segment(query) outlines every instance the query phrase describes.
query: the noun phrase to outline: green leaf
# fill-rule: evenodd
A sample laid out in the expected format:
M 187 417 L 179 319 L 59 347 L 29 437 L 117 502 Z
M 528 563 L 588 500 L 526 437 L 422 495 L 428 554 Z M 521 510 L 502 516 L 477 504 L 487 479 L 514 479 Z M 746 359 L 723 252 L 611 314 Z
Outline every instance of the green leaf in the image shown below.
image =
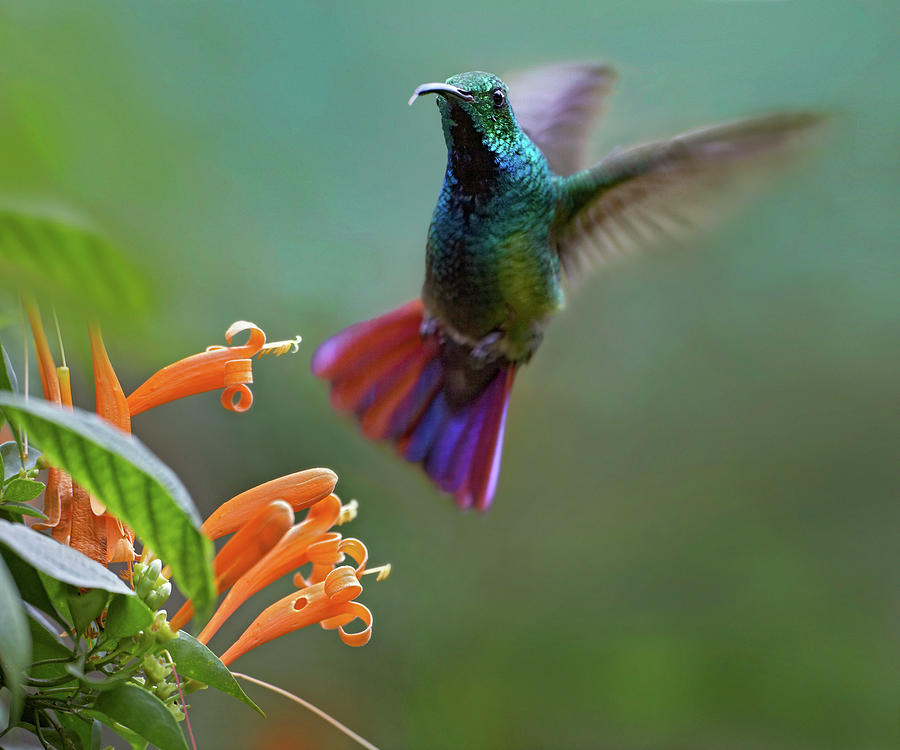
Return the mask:
M 133 591 L 117 576 L 113 572 L 74 549 L 62 544 L 51 537 L 35 531 L 22 524 L 0 520 L 0 542 L 35 568 L 53 578 L 66 583 L 85 588 L 102 589 L 109 592 L 133 595 Z
M 145 739 L 127 729 L 113 720 L 113 719 L 100 711 L 92 709 L 82 709 L 80 713 L 84 716 L 95 719 L 97 723 L 100 723 L 115 732 L 129 743 L 133 750 L 146 750 L 148 743 Z
M 76 632 L 83 633 L 90 623 L 100 615 L 105 607 L 110 595 L 108 591 L 97 589 L 90 589 L 82 593 L 76 589 L 71 592 L 67 598 L 68 606 L 72 616 Z
M 15 441 L 8 441 L 0 444 L 0 457 L 2 457 L 4 477 L 10 479 L 19 474 L 21 469 L 29 470 L 35 467 L 38 459 L 41 455 L 41 451 L 29 445 L 29 450 L 23 467 L 18 446 Z
M 18 392 L 18 385 L 16 376 L 6 349 L 0 341 L 0 354 L 2 354 L 2 360 L 0 360 L 0 390 L 14 392 Z M 21 435 L 19 430 L 13 428 L 14 437 L 17 444 L 21 442 Z M 0 462 L 0 483 L 4 480 L 5 469 L 4 465 Z M 5 417 L 0 410 L 0 427 L 5 420 Z
M 200 531 L 199 515 L 187 491 L 175 474 L 138 441 L 96 416 L 80 410 L 66 410 L 36 399 L 26 400 L 12 394 L 0 392 L 0 406 L 10 421 L 27 430 L 32 439 L 40 445 L 52 463 L 70 473 L 75 480 L 100 499 L 115 516 L 134 529 L 136 533 L 172 570 L 182 591 L 194 600 L 200 622 L 207 616 L 216 592 L 211 568 L 212 544 Z
M 28 516 L 38 518 L 45 521 L 49 519 L 44 513 L 30 505 L 24 503 L 14 502 L 0 502 L 0 510 L 13 516 Z
M 16 583 L 22 599 L 52 617 L 59 618 L 56 609 L 49 597 L 40 577 L 35 568 L 0 544 L 0 557 L 4 560 Z
M 9 482 L 4 489 L 3 494 L 3 500 L 11 502 L 24 503 L 28 502 L 39 496 L 43 491 L 45 486 L 43 482 L 29 479 L 17 478 Z
M 144 311 L 148 306 L 150 295 L 145 277 L 128 257 L 95 232 L 69 220 L 0 208 L 0 256 L 3 260 L 3 272 L 0 276 L 0 283 L 19 294 L 23 288 L 38 296 L 47 295 L 58 304 L 90 309 L 91 313 L 134 314 Z
M 101 677 L 97 677 L 85 673 L 82 664 L 68 663 L 65 666 L 66 671 L 81 682 L 87 689 L 101 692 L 114 690 L 120 685 L 131 679 L 132 676 L 130 672 L 123 669 Z
M 83 750 L 99 750 L 101 739 L 101 725 L 99 721 L 82 718 L 75 714 L 56 711 L 56 716 L 59 722 L 70 736 L 74 735 Z
M 187 745 L 178 725 L 172 715 L 160 700 L 145 690 L 130 684 L 123 684 L 114 689 L 100 694 L 94 704 L 94 708 L 163 750 L 187 750 Z
M 24 691 L 22 682 L 26 670 L 31 662 L 31 639 L 24 610 L 24 605 L 14 581 L 4 562 L 0 561 L 0 670 L 2 670 L 5 686 L 9 688 L 12 694 L 11 715 L 14 721 L 18 720 L 23 707 Z
M 18 385 L 16 376 L 6 349 L 0 344 L 0 353 L 2 353 L 2 363 L 0 363 L 0 390 L 4 390 L 14 392 L 18 392 Z
M 203 644 L 182 630 L 176 639 L 169 642 L 166 647 L 175 662 L 179 678 L 189 677 L 219 690 L 245 703 L 265 717 L 264 713 L 245 693 L 226 666 Z
M 104 630 L 109 637 L 119 639 L 134 635 L 151 625 L 154 619 L 154 614 L 147 605 L 136 596 L 114 596 L 107 613 Z
M 66 665 L 76 658 L 70 650 L 44 625 L 39 622 L 33 617 L 29 616 L 27 620 L 32 641 L 32 658 L 34 662 L 49 659 L 67 659 L 71 661 L 30 666 L 29 675 L 43 679 L 55 678 L 67 673 Z

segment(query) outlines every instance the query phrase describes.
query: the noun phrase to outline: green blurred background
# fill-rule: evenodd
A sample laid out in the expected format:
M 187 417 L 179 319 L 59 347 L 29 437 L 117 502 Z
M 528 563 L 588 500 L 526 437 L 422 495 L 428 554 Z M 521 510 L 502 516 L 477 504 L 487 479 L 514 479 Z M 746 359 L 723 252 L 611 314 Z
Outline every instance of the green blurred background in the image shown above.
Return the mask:
M 900 6 L 895 2 L 743 1 L 379 3 L 174 1 L 36 2 L 0 3 L 0 191 L 5 197 L 71 206 L 88 216 L 141 263 L 158 287 L 152 321 L 110 337 L 110 350 L 129 387 L 163 364 L 217 342 L 233 319 L 252 319 L 273 338 L 304 334 L 300 355 L 257 363 L 254 408 L 244 416 L 226 413 L 212 393 L 138 417 L 134 430 L 183 477 L 204 514 L 238 490 L 316 464 L 335 468 L 342 497 L 360 499 L 360 517 L 344 531 L 367 542 L 374 562 L 392 561 L 395 572 L 360 597 L 375 613 L 375 636 L 367 648 L 350 649 L 319 628 L 295 633 L 243 657 L 235 668 L 296 691 L 384 748 L 866 748 L 900 747 L 900 624 L 898 476 L 900 89 L 896 84 Z M 307 372 L 311 352 L 330 332 L 414 297 L 421 283 L 424 236 L 443 173 L 444 147 L 434 106 L 405 107 L 414 85 L 471 69 L 503 71 L 550 61 L 599 58 L 616 64 L 621 78 L 597 138 L 597 152 L 713 121 L 785 107 L 818 107 L 835 113 L 825 147 L 688 251 L 638 259 L 585 283 L 546 337 L 541 353 L 516 381 L 499 492 L 490 514 L 460 513 L 421 476 L 328 409 L 325 387 Z M 209 692 L 195 695 L 190 716 L 201 748 L 350 748 L 332 728 L 282 699 L 253 690 L 269 719 Z M 261 607 L 290 590 L 286 580 L 247 604 L 211 646 L 222 650 Z M 73 349 L 84 335 L 78 319 L 62 322 Z

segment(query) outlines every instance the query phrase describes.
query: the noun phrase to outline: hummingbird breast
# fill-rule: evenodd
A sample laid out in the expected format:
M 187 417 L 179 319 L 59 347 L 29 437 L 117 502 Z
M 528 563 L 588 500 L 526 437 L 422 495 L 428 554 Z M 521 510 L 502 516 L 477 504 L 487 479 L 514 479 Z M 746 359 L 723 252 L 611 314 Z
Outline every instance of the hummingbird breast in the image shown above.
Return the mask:
M 558 262 L 549 237 L 556 203 L 555 187 L 549 169 L 539 151 L 529 142 L 509 153 L 499 153 L 485 148 L 450 151 L 444 182 L 429 230 L 423 298 L 428 312 L 460 338 L 475 343 L 491 333 L 501 332 L 509 359 L 524 359 L 530 355 L 537 326 L 562 304 Z

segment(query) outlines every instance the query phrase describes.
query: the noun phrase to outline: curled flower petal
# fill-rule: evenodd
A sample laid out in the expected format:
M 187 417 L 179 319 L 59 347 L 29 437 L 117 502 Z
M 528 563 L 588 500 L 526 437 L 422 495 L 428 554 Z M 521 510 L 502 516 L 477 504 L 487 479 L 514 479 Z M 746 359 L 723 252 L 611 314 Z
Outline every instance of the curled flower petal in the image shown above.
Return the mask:
M 257 326 L 251 322 L 247 321 L 236 321 L 226 330 L 225 339 L 230 345 L 234 336 L 245 331 L 249 331 L 248 341 L 243 345 L 235 345 L 230 347 L 233 352 L 239 353 L 245 358 L 250 358 L 254 356 L 265 346 L 266 340 L 265 333 Z
M 360 540 L 353 538 L 347 538 L 342 541 L 339 546 L 340 551 L 347 554 L 357 562 L 357 566 L 356 573 L 357 577 L 361 576 L 365 570 L 368 559 L 368 551 L 366 547 Z
M 295 587 L 302 588 L 323 581 L 333 569 L 344 561 L 345 556 L 340 547 L 342 540 L 342 534 L 335 532 L 330 532 L 323 535 L 320 540 L 311 544 L 307 548 L 307 559 L 312 565 L 312 570 L 308 577 L 304 577 L 302 573 L 298 572 L 293 579 Z
M 239 320 L 226 331 L 225 337 L 229 344 L 234 336 L 243 331 L 250 331 L 247 344 L 224 347 L 211 347 L 205 351 L 182 359 L 158 371 L 129 396 L 127 402 L 132 416 L 175 399 L 208 391 L 252 383 L 252 375 L 249 365 L 250 359 L 265 345 L 265 333 L 254 324 Z M 238 406 L 247 402 L 243 391 Z
M 252 406 L 253 400 L 253 396 L 251 391 L 247 385 L 243 384 L 228 386 L 223 392 L 221 398 L 221 403 L 226 410 L 232 411 L 238 413 L 242 413 L 248 410 Z M 234 399 L 237 395 L 237 400 Z
M 216 580 L 217 593 L 221 593 L 227 589 L 267 553 L 288 530 L 293 522 L 293 511 L 287 503 L 281 500 L 276 500 L 265 506 L 239 530 L 217 554 L 213 563 Z M 176 631 L 184 626 L 193 616 L 192 600 L 188 600 L 171 621 L 171 627 Z
M 201 529 L 212 541 L 233 532 L 242 526 L 273 499 L 283 499 L 296 511 L 314 505 L 331 494 L 337 482 L 337 476 L 333 471 L 323 468 L 314 468 L 284 476 L 259 485 L 236 496 L 219 507 L 202 525 Z
M 364 630 L 354 633 L 348 633 L 342 625 L 339 628 L 339 636 L 346 645 L 353 647 L 360 647 L 367 644 L 371 638 L 372 632 L 373 617 L 371 611 L 364 605 L 358 602 L 349 602 L 345 605 L 345 613 L 354 615 L 343 624 L 348 624 L 354 619 L 358 618 L 362 620 L 366 626 Z
M 325 581 L 289 595 L 264 610 L 233 645 L 219 658 L 227 666 L 244 654 L 262 644 L 298 629 L 319 622 L 332 620 L 351 611 L 368 624 L 363 634 L 346 634 L 341 625 L 341 639 L 354 645 L 353 640 L 362 640 L 360 636 L 371 631 L 371 613 L 361 605 L 362 609 L 350 608 L 352 601 L 362 590 L 353 568 L 346 566 L 335 569 Z
M 264 557 L 236 581 L 215 613 L 197 638 L 205 645 L 233 612 L 251 596 L 272 582 L 309 561 L 307 550 L 310 545 L 320 539 L 333 525 L 340 512 L 341 502 L 334 494 L 311 507 L 304 521 L 293 526 Z

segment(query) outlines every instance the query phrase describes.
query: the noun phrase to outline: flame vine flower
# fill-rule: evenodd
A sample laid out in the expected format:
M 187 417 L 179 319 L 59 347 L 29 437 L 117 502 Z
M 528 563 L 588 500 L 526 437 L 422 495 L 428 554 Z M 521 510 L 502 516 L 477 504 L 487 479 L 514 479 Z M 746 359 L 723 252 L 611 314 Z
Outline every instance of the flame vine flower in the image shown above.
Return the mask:
M 253 648 L 314 623 L 334 631 L 349 646 L 362 646 L 371 639 L 373 616 L 359 600 L 365 574 L 387 575 L 390 566 L 369 569 L 366 544 L 335 530 L 356 517 L 357 502 L 343 503 L 334 492 L 338 476 L 324 468 L 304 469 L 261 484 L 222 503 L 201 526 L 189 497 L 177 478 L 132 436 L 132 420 L 143 412 L 195 394 L 218 390 L 223 407 L 239 414 L 252 406 L 253 359 L 297 350 L 300 338 L 268 343 L 262 329 L 240 320 L 225 331 L 226 346 L 214 346 L 161 368 L 127 397 L 115 373 L 98 326 L 88 327 L 97 416 L 88 416 L 73 404 L 70 376 L 57 323 L 61 364 L 56 365 L 37 304 L 24 304 L 44 399 L 27 399 L 27 369 L 24 396 L 15 395 L 15 379 L 5 355 L 0 374 L 0 415 L 6 420 L 0 493 L 0 681 L 12 694 L 9 726 L 33 732 L 45 748 L 90 748 L 99 723 L 108 726 L 135 745 L 150 742 L 164 749 L 188 747 L 178 723 L 184 720 L 193 743 L 184 695 L 207 683 L 255 707 L 226 667 Z M 234 643 L 223 646 L 219 659 L 205 645 L 249 598 L 273 582 L 293 571 L 296 592 L 264 608 Z M 189 598 L 172 618 L 162 608 L 172 592 L 174 579 Z M 231 535 L 211 561 L 206 555 L 213 542 Z M 221 593 L 225 598 L 206 623 L 210 602 Z M 200 631 L 195 639 L 182 629 L 194 618 Z M 366 746 L 370 745 L 334 720 L 326 718 Z

